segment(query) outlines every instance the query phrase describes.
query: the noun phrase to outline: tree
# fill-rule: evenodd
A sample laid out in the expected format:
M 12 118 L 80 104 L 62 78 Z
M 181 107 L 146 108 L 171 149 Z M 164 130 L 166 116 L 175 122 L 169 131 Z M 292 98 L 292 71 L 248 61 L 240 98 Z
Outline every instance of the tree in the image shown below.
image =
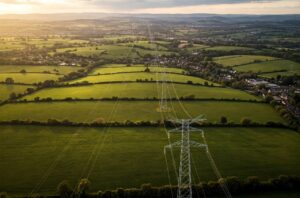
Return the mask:
M 225 124 L 228 122 L 227 118 L 225 116 L 221 116 L 220 121 L 220 123 Z
M 20 72 L 20 73 L 25 74 L 26 72 L 25 68 L 24 70 L 23 68 Z
M 14 82 L 14 80 L 13 79 L 9 77 L 10 78 L 6 78 L 5 83 L 8 84 L 13 84 Z
M 241 124 L 246 126 L 251 124 L 251 120 L 248 118 L 242 118 L 241 120 Z
M 58 193 L 61 198 L 70 198 L 70 197 L 72 194 L 72 189 L 67 181 L 63 181 L 58 185 L 57 190 Z
M 77 189 L 78 194 L 79 192 L 79 196 L 84 196 L 89 189 L 90 188 L 90 184 L 91 184 L 89 180 L 85 178 L 83 179 L 81 179 L 79 183 Z
M 12 100 L 13 100 L 17 99 L 17 97 L 16 93 L 12 92 L 9 96 L 9 99 Z

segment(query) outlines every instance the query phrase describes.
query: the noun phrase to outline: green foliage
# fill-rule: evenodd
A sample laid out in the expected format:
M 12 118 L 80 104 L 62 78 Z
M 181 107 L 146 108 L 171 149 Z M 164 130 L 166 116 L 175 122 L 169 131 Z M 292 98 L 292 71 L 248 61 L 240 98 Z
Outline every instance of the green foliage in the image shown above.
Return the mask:
M 64 181 L 63 181 L 59 184 L 57 188 L 57 192 L 60 197 L 61 198 L 70 198 L 73 192 L 73 191 L 68 182 L 66 180 Z

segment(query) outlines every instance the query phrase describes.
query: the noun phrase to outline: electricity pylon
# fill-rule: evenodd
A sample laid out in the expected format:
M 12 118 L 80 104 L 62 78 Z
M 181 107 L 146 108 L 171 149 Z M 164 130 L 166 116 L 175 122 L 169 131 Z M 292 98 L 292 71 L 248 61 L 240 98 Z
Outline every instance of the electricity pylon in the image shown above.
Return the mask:
M 190 132 L 201 132 L 203 136 L 203 130 L 197 128 L 191 127 L 192 122 L 193 123 L 201 123 L 206 120 L 203 116 L 199 116 L 199 117 L 192 119 L 170 120 L 174 123 L 181 124 L 181 126 L 172 130 L 170 130 L 168 134 L 175 132 L 181 132 L 182 136 L 180 141 L 165 146 L 164 151 L 165 153 L 167 148 L 168 149 L 172 149 L 172 147 L 180 147 L 181 149 L 180 158 L 180 162 L 178 178 L 178 187 L 177 198 L 192 198 L 192 193 L 191 160 L 191 156 L 190 149 L 193 148 L 204 148 L 207 152 L 207 145 L 190 140 Z

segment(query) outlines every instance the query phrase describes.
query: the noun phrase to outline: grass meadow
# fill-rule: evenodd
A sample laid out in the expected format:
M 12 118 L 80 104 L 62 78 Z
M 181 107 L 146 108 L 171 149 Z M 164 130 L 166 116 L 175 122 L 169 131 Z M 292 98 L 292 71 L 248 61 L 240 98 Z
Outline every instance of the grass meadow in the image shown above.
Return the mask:
M 99 67 L 94 69 L 90 74 L 94 75 L 101 74 L 122 73 L 120 72 L 141 72 L 145 71 L 146 67 L 143 65 L 138 65 L 128 66 L 120 65 L 120 67 L 116 67 L 116 64 L 115 67 L 108 67 L 104 65 L 103 67 Z M 181 74 L 185 72 L 185 70 L 177 68 L 167 68 L 152 66 L 149 67 L 150 72 L 169 72 Z
M 278 60 L 276 61 L 270 61 L 259 63 L 254 63 L 246 65 L 235 67 L 234 69 L 240 72 L 248 72 L 250 71 L 258 73 L 259 72 L 273 72 L 283 70 L 289 71 L 293 71 L 300 70 L 300 63 L 292 62 L 294 61 L 284 60 Z
M 5 66 L 0 66 L 0 73 L 18 73 L 24 70 L 28 73 L 51 73 L 66 74 L 77 71 L 81 68 L 80 67 L 68 66 L 39 66 L 19 65 L 8 65 L 10 66 L 3 65 Z
M 4 82 L 7 78 L 12 78 L 16 84 L 17 83 L 32 84 L 46 81 L 47 80 L 57 80 L 61 77 L 63 76 L 55 74 L 36 73 L 24 73 L 26 74 L 18 73 L 0 73 L 0 82 Z
M 108 82 L 115 82 L 120 81 L 118 82 L 127 81 L 134 81 L 141 80 L 146 81 L 144 80 L 153 81 L 160 81 L 164 78 L 163 74 L 162 74 L 155 72 L 139 72 L 135 73 L 134 72 L 130 73 L 121 73 L 109 75 L 103 75 L 89 76 L 78 79 L 69 82 L 72 84 L 84 82 L 86 81 L 91 83 Z M 186 82 L 191 81 L 194 83 L 205 84 L 203 83 L 207 82 L 210 84 L 217 85 L 216 83 L 213 83 L 201 78 L 197 77 L 190 76 L 178 74 L 167 74 L 166 77 L 167 81 L 178 82 L 188 83 Z
M 7 100 L 9 97 L 11 93 L 22 94 L 26 91 L 27 88 L 33 88 L 33 86 L 21 85 L 12 85 L 0 84 L 0 101 Z
M 253 55 L 234 55 L 232 56 L 223 56 L 214 58 L 213 61 L 219 64 L 221 64 L 226 67 L 230 66 L 231 67 L 252 63 L 256 61 L 265 61 L 276 60 L 276 58 L 274 57 L 265 56 Z
M 0 175 L 1 181 L 6 181 L 0 183 L 0 191 L 6 191 L 12 194 L 27 194 L 31 192 L 45 194 L 55 194 L 57 184 L 63 180 L 67 180 L 75 186 L 79 179 L 87 176 L 92 183 L 90 191 L 94 192 L 99 190 L 134 187 L 138 187 L 144 183 L 152 183 L 155 187 L 168 184 L 167 166 L 170 170 L 171 184 L 176 185 L 175 170 L 170 152 L 166 153 L 167 164 L 164 157 L 163 148 L 169 143 L 164 128 L 85 128 L 61 127 L 18 126 L 1 126 L 0 141 Z M 206 138 L 212 155 L 219 169 L 223 176 L 238 176 L 242 178 L 254 175 L 264 179 L 271 177 L 276 177 L 281 174 L 299 175 L 300 158 L 298 156 L 300 136 L 295 132 L 284 129 L 262 128 L 205 128 Z M 204 151 L 192 149 L 192 165 L 193 183 L 199 183 L 199 177 L 202 181 L 217 180 L 215 176 Z M 175 165 L 178 167 L 180 149 L 173 149 Z M 192 140 L 201 142 L 200 133 L 191 135 Z M 172 134 L 169 142 L 174 142 L 179 139 L 180 134 Z
M 159 102 L 155 101 L 83 101 L 78 102 L 60 102 L 38 103 L 29 103 L 7 104 L 0 108 L 0 121 L 21 120 L 47 121 L 48 119 L 67 120 L 75 122 L 88 122 L 86 123 L 101 121 L 114 121 L 125 122 L 126 120 L 135 121 L 154 121 L 161 120 L 162 114 L 159 110 Z M 229 122 L 241 123 L 240 122 L 242 118 L 248 118 L 255 122 L 264 123 L 269 121 L 278 122 L 284 122 L 278 113 L 269 105 L 262 103 L 231 102 L 209 101 L 177 102 L 169 102 L 169 112 L 165 113 L 166 118 L 187 118 L 190 116 L 195 117 L 201 114 L 205 114 L 209 122 L 219 122 L 221 116 L 226 116 Z
M 123 98 L 127 97 L 138 98 L 161 98 L 161 94 L 162 84 L 160 83 L 110 83 L 106 84 L 101 84 L 82 86 L 74 87 L 70 87 L 50 88 L 41 90 L 33 94 L 25 96 L 23 99 L 32 100 L 36 97 L 45 98 L 50 97 L 54 99 L 64 99 L 67 97 L 83 99 L 96 98 L 105 98 L 118 97 Z M 185 84 L 172 84 L 168 83 L 166 86 L 167 94 L 167 98 L 171 98 L 191 96 L 192 95 L 196 98 L 203 98 L 210 99 L 208 98 L 225 99 L 237 99 L 250 100 L 248 99 L 257 100 L 261 100 L 257 97 L 242 91 L 234 89 L 216 87 L 196 86 Z

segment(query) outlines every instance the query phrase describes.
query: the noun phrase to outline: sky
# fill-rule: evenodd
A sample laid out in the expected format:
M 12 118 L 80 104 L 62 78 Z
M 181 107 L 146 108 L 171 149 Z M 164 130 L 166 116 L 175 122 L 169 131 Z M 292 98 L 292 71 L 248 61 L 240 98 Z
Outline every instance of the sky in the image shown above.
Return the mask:
M 84 13 L 91 12 L 114 13 L 142 13 L 165 14 L 179 14 L 202 13 L 229 14 L 300 14 L 300 0 L 0 0 L 0 14 L 21 14 L 38 13 L 42 14 L 55 13 Z

